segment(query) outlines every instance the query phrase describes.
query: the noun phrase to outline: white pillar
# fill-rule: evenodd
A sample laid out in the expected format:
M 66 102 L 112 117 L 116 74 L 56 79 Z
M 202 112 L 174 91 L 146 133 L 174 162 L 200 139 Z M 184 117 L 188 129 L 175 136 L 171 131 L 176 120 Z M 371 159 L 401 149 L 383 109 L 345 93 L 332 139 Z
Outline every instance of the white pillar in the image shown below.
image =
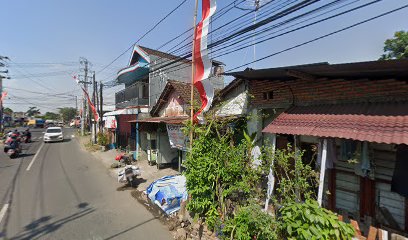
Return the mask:
M 327 151 L 327 139 L 324 139 L 323 142 L 322 156 L 320 170 L 319 186 L 318 193 L 318 203 L 320 207 L 322 205 L 322 201 L 324 185 L 324 180 L 326 167 Z
M 264 211 L 268 211 L 268 207 L 269 201 L 273 191 L 275 180 L 274 181 L 273 171 L 273 167 L 275 154 L 276 144 L 276 134 L 271 134 L 272 153 L 272 161 L 269 172 L 268 179 L 267 195 L 266 199 Z

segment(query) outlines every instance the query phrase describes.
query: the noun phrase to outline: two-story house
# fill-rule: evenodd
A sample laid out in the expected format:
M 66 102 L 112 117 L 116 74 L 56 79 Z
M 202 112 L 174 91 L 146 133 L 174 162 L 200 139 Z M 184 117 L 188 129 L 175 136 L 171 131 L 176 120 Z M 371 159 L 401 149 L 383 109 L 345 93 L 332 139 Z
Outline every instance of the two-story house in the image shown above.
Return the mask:
M 125 89 L 116 93 L 115 97 L 116 111 L 109 114 L 114 114 L 116 119 L 116 140 L 119 147 L 127 147 L 136 152 L 134 158 L 147 158 L 146 148 L 148 139 L 148 134 L 139 132 L 139 125 L 136 120 L 149 118 L 151 109 L 155 106 L 167 84 L 168 80 L 175 80 L 189 84 L 191 83 L 191 61 L 171 54 L 155 50 L 145 47 L 135 45 L 130 58 L 128 66 L 120 70 L 117 77 L 117 83 L 125 85 Z M 224 87 L 223 72 L 223 64 L 217 61 L 213 61 L 212 70 L 210 80 L 216 89 L 220 89 Z

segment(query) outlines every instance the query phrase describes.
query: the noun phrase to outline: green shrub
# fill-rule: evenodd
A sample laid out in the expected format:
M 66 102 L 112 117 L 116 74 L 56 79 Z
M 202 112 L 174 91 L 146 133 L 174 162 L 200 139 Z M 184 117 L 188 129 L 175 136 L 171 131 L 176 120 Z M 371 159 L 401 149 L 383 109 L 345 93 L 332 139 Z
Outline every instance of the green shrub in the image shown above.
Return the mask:
M 102 146 L 106 146 L 108 143 L 108 139 L 106 135 L 107 134 L 102 133 L 104 132 L 99 132 L 97 135 L 97 140 L 98 144 Z
M 277 230 L 276 223 L 274 217 L 262 211 L 259 205 L 255 204 L 251 204 L 244 207 L 239 208 L 237 212 L 234 217 L 226 221 L 223 231 L 225 239 L 250 240 L 254 239 L 261 240 L 268 240 L 277 239 Z
M 254 197 L 254 190 L 257 183 L 259 183 L 260 171 L 252 168 L 250 156 L 248 153 L 248 144 L 244 141 L 234 145 L 231 142 L 233 138 L 233 132 L 214 124 L 207 127 L 196 127 L 195 132 L 197 136 L 193 143 L 193 152 L 187 156 L 185 176 L 186 176 L 188 192 L 191 198 L 187 206 L 190 211 L 204 218 L 208 225 L 212 229 L 216 226 L 220 219 L 226 219 L 228 214 L 232 214 L 232 211 L 236 206 L 245 205 L 248 199 Z
M 288 239 L 306 240 L 313 239 L 324 239 L 328 240 L 335 239 L 351 239 L 354 235 L 354 230 L 352 226 L 339 220 L 336 214 L 324 208 L 319 207 L 317 202 L 313 200 L 308 200 L 303 203 L 293 203 L 285 206 L 278 212 L 282 215 L 279 219 L 280 225 L 280 230 L 283 238 Z

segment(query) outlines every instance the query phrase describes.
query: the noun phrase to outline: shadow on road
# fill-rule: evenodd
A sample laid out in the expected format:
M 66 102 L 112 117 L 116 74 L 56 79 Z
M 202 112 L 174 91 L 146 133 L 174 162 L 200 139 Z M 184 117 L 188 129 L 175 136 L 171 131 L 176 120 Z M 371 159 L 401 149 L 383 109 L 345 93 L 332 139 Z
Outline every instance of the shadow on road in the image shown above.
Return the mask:
M 15 240 L 27 240 L 36 238 L 40 238 L 44 236 L 57 230 L 65 224 L 73 221 L 92 213 L 92 212 L 96 211 L 95 209 L 86 207 L 78 212 L 61 219 L 51 222 L 52 216 L 45 216 L 33 221 L 29 224 L 24 227 L 25 230 L 19 233 L 16 236 L 9 238 Z M 88 206 L 88 203 L 81 203 L 85 206 Z M 5 236 L 0 233 L 0 237 L 5 237 Z
M 154 220 L 158 218 L 154 217 L 136 225 L 126 229 L 113 235 L 106 238 L 103 240 L 107 240 L 112 239 L 118 237 L 118 236 L 130 231 L 141 226 Z
M 133 189 L 138 187 L 140 183 L 144 183 L 148 180 L 141 178 L 137 178 L 133 180 L 132 184 L 128 183 L 127 184 L 117 188 L 116 190 L 118 191 L 133 190 Z
M 19 155 L 19 158 L 22 158 L 32 156 L 36 154 L 33 153 L 23 153 Z

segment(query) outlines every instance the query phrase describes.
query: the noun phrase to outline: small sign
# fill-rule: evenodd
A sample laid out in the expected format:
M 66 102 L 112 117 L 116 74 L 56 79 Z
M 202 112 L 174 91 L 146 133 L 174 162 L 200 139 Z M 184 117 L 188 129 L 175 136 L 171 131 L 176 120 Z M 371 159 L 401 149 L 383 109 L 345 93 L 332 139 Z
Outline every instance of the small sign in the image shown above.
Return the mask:
M 186 146 L 187 138 L 182 131 L 182 129 L 180 129 L 184 126 L 182 125 L 167 124 L 167 130 L 169 138 L 169 140 L 171 148 L 176 148 L 182 150 L 186 150 Z

